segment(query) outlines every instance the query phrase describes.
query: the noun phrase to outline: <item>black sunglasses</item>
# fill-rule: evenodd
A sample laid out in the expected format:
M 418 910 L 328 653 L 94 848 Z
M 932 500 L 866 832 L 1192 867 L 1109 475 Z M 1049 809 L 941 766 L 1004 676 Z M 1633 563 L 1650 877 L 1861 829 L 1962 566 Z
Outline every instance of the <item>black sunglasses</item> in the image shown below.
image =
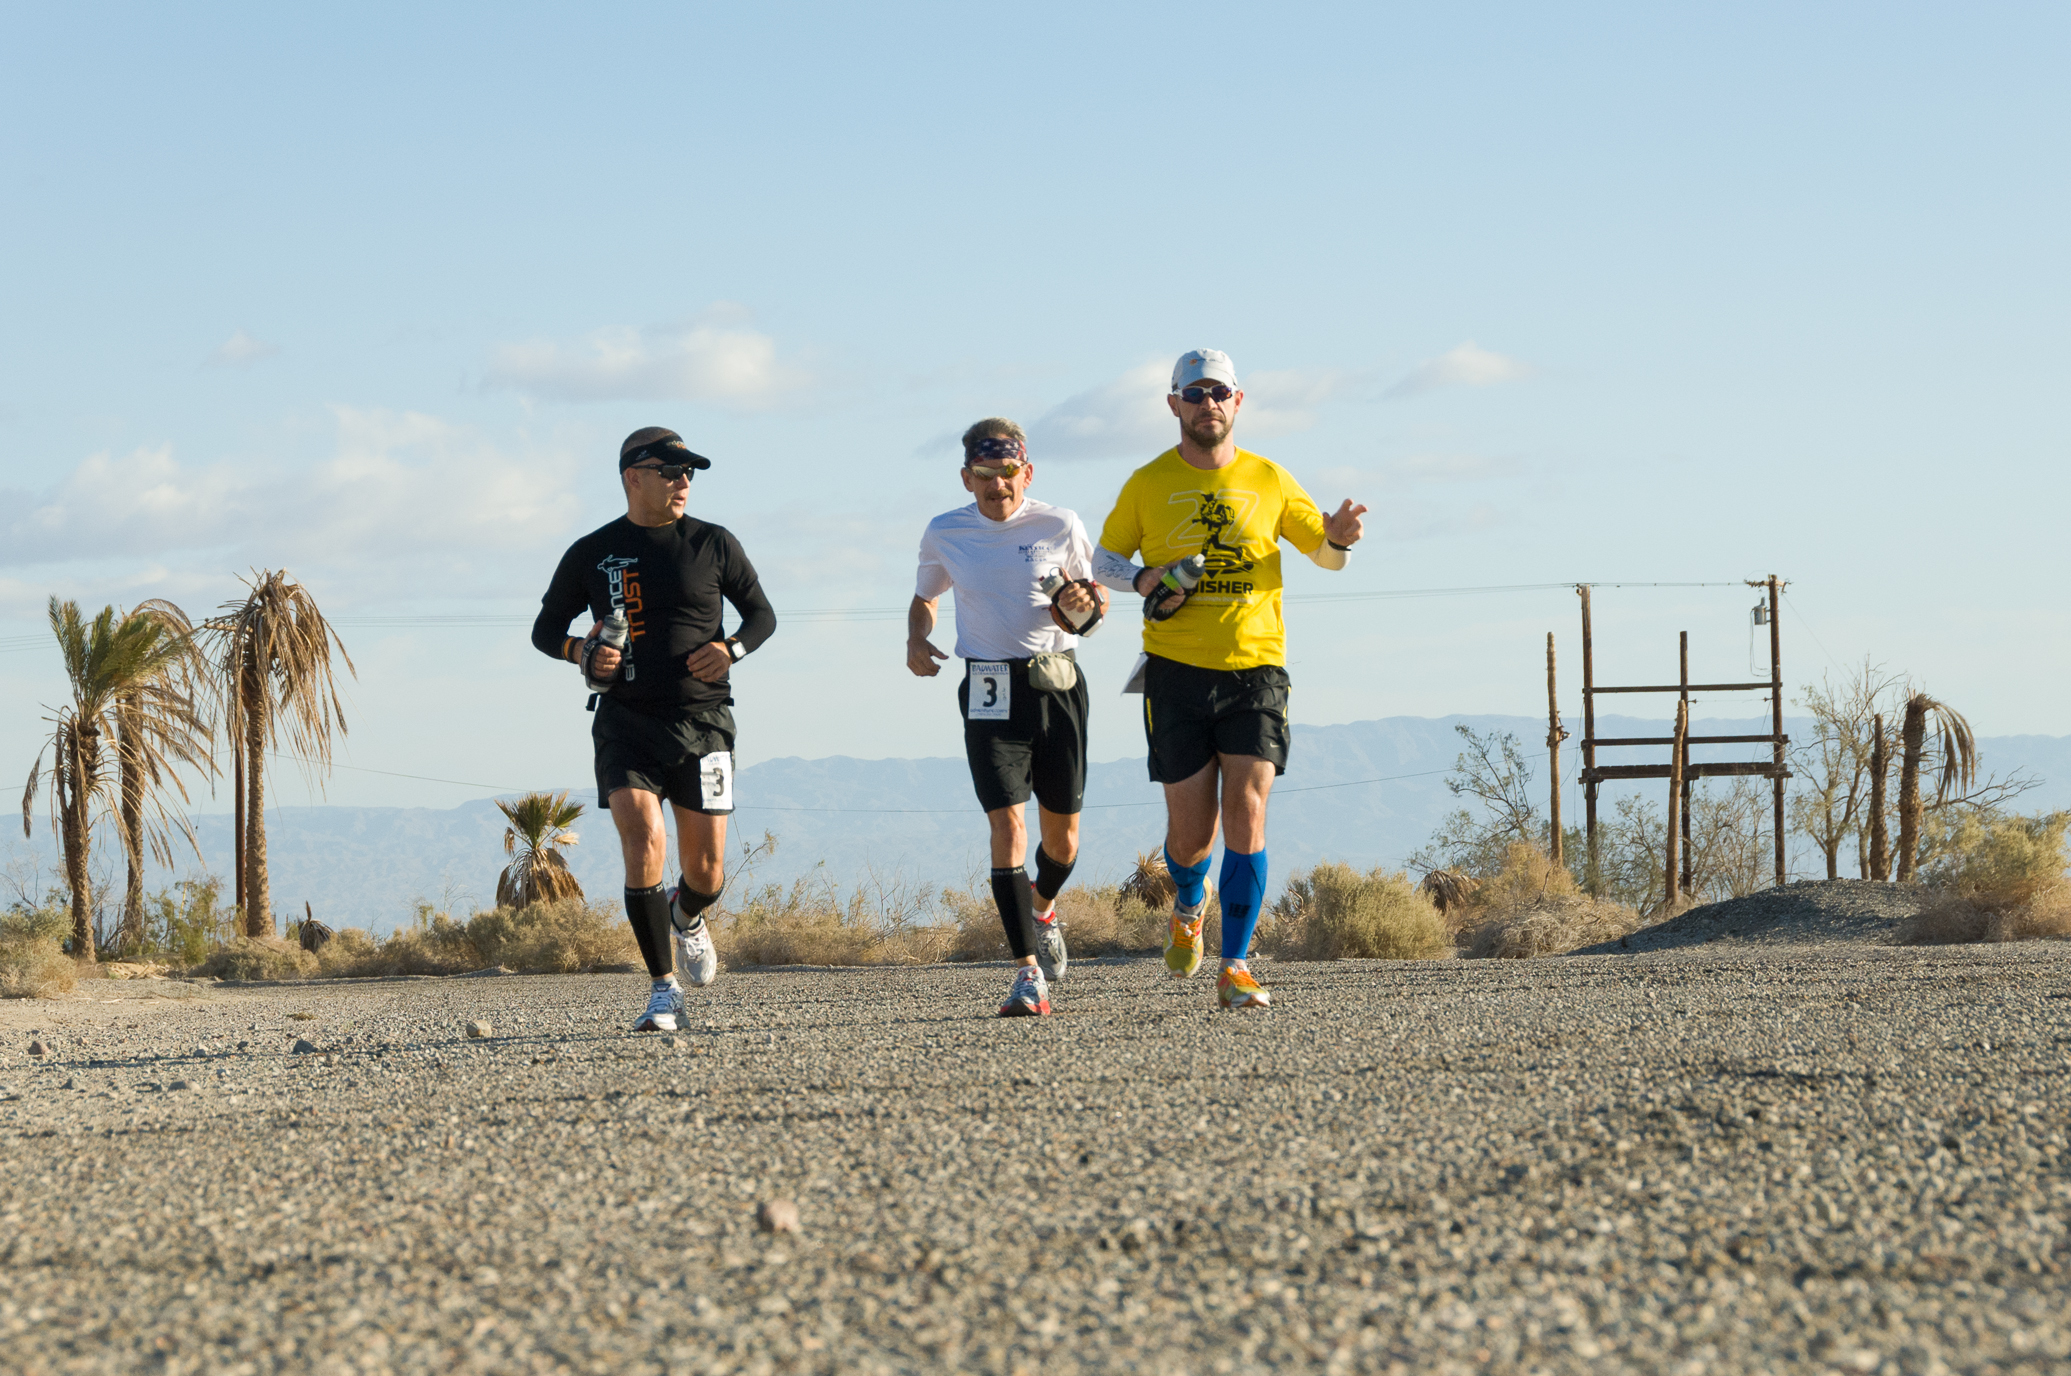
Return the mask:
M 1205 398 L 1211 398 L 1217 402 L 1225 402 L 1235 394 L 1229 386 L 1218 384 L 1211 387 L 1193 386 L 1182 389 L 1179 394 L 1186 403 L 1193 405 L 1201 404 Z
M 689 464 L 662 464 L 658 465 L 634 465 L 631 471 L 639 471 L 655 474 L 665 481 L 672 482 L 693 473 L 696 466 Z

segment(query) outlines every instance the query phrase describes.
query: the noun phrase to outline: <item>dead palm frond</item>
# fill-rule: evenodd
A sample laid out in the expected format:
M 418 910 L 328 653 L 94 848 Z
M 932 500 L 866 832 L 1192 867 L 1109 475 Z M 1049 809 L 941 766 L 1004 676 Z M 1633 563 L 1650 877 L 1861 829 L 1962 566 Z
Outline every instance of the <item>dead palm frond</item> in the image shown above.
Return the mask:
M 1479 885 L 1479 881 L 1459 869 L 1451 868 L 1440 868 L 1429 871 L 1418 885 L 1418 891 L 1428 898 L 1442 915 L 1464 907 Z
M 1935 790 L 1936 805 L 1971 787 L 1978 771 L 1975 736 L 1962 714 L 1918 691 L 1907 699 L 1901 737 L 1902 755 L 1899 796 L 1900 831 L 1896 878 L 1902 882 L 1911 878 L 1918 856 L 1922 807 L 1919 776 L 1921 765 L 1928 752 L 1929 717 L 1933 719 L 1938 766 Z
M 334 650 L 349 673 L 357 674 L 342 642 L 307 590 L 282 570 L 255 571 L 244 599 L 223 603 L 222 614 L 205 625 L 223 711 L 223 722 L 237 760 L 244 768 L 244 852 L 239 861 L 246 936 L 272 937 L 275 926 L 268 895 L 264 813 L 266 754 L 279 746 L 302 765 L 306 776 L 318 780 L 330 770 L 333 732 L 342 735 L 348 730 L 332 665 Z
M 1134 898 L 1153 911 L 1170 906 L 1176 900 L 1177 890 L 1161 851 L 1139 853 L 1131 873 L 1124 879 L 1119 889 L 1120 896 Z
M 87 622 L 76 603 L 51 597 L 47 613 L 64 665 L 73 700 L 49 718 L 54 728 L 44 748 L 54 754 L 50 776 L 52 825 L 60 837 L 72 900 L 75 957 L 91 958 L 93 951 L 88 851 L 95 815 L 113 815 L 126 851 L 136 857 L 146 843 L 168 864 L 175 831 L 193 847 L 196 840 L 183 813 L 168 812 L 163 799 L 167 784 L 185 800 L 186 792 L 173 767 L 209 767 L 209 726 L 195 706 L 187 665 L 193 654 L 191 632 L 179 629 L 186 619 L 168 604 L 157 604 L 120 616 L 109 606 Z M 24 794 L 24 829 L 29 831 L 44 755 L 40 751 Z M 103 745 L 111 735 L 117 744 L 112 754 Z
M 566 790 L 558 794 L 529 793 L 511 801 L 496 800 L 496 805 L 509 822 L 504 839 L 504 852 L 514 858 L 498 878 L 497 904 L 515 909 L 566 898 L 582 898 L 582 891 L 559 852 L 560 847 L 578 844 L 578 834 L 565 829 L 584 813 L 584 805 L 571 801 Z

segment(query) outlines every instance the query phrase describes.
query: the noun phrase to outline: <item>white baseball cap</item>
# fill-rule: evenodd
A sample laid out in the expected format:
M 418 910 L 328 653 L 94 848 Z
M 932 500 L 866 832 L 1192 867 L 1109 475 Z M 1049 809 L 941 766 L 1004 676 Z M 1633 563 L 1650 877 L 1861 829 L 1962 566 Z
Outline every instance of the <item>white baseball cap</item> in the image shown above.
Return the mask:
M 1218 350 L 1206 349 L 1190 351 L 1180 357 L 1174 367 L 1170 391 L 1176 393 L 1190 385 L 1205 381 L 1221 382 L 1233 388 L 1239 386 L 1234 366 L 1228 354 Z

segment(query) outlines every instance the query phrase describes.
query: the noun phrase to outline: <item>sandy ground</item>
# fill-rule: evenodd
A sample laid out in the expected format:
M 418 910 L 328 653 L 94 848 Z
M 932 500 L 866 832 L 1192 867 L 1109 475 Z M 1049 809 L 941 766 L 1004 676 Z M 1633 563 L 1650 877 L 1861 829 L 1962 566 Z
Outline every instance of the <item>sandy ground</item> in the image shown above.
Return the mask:
M 1864 946 L 1708 949 L 1517 962 L 1265 966 L 1278 1001 L 1270 1015 L 1218 1015 L 1208 979 L 1177 985 L 1147 960 L 1076 965 L 1049 1021 L 992 1019 L 1002 967 L 729 974 L 693 998 L 687 1032 L 673 1039 L 624 1033 L 644 994 L 637 976 L 518 977 L 268 988 L 99 983 L 68 1001 L 0 1004 L 0 1365 L 12 1371 L 1068 1371 L 2059 1372 L 2071 1370 L 2071 942 L 1926 951 Z M 797 1202 L 802 1232 L 763 1234 L 755 1208 L 773 1195 Z M 466 1040 L 467 1019 L 492 1020 L 494 1038 Z

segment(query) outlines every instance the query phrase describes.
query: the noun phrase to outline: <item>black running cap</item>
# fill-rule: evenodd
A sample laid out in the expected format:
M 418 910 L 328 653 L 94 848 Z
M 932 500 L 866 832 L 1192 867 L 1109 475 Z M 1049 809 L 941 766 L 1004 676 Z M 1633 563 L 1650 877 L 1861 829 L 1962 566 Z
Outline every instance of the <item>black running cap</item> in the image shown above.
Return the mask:
M 664 427 L 646 427 L 634 432 L 622 443 L 619 464 L 621 472 L 648 458 L 655 458 L 664 463 L 688 464 L 694 470 L 710 469 L 712 461 L 687 449 L 678 433 Z

